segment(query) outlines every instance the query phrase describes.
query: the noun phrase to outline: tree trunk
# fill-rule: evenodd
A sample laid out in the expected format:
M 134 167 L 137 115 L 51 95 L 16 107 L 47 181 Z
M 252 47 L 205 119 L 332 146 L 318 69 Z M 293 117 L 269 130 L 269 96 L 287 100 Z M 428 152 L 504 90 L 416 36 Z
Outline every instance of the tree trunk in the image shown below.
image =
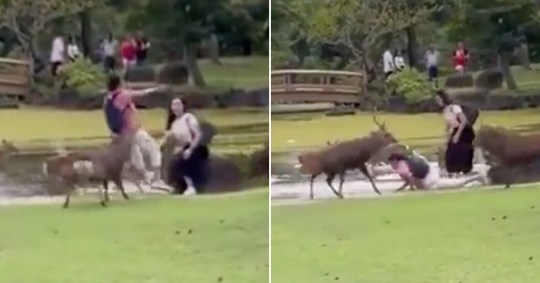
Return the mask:
M 92 52 L 91 47 L 92 36 L 91 23 L 91 13 L 89 9 L 86 9 L 79 13 L 79 17 L 81 28 L 81 41 L 82 49 L 84 57 L 88 57 L 90 56 Z
M 407 40 L 408 47 L 407 49 L 408 53 L 409 65 L 412 69 L 412 67 L 416 67 L 418 66 L 418 62 L 417 55 L 418 45 L 416 31 L 416 25 L 412 25 L 406 28 Z
M 211 34 L 208 40 L 208 46 L 207 46 L 211 62 L 214 64 L 218 65 L 222 65 L 219 54 L 219 43 L 218 38 L 216 34 Z
M 191 43 L 187 43 L 185 46 L 185 61 L 194 85 L 201 87 L 207 86 L 206 85 L 206 84 L 203 77 L 198 65 L 197 58 L 197 48 L 196 44 Z
M 508 89 L 512 90 L 516 90 L 517 89 L 517 85 L 515 81 L 512 73 L 510 67 L 510 53 L 506 51 L 501 51 L 499 54 L 500 60 L 501 70 L 504 76 L 506 85 Z

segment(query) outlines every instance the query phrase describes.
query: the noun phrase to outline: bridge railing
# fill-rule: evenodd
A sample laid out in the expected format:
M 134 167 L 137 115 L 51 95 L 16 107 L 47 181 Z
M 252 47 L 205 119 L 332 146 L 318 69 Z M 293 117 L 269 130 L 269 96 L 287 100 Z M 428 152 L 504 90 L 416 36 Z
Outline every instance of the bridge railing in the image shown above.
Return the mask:
M 271 97 L 272 103 L 308 103 L 319 102 L 342 103 L 357 103 L 362 95 L 364 83 L 364 77 L 362 73 L 343 71 L 319 70 L 278 70 L 271 73 L 271 87 L 272 85 Z
M 29 94 L 30 88 L 30 83 L 28 77 L 28 72 L 30 65 L 28 61 L 16 59 L 8 58 L 0 58 L 0 97 L 11 97 L 15 98 L 22 99 Z

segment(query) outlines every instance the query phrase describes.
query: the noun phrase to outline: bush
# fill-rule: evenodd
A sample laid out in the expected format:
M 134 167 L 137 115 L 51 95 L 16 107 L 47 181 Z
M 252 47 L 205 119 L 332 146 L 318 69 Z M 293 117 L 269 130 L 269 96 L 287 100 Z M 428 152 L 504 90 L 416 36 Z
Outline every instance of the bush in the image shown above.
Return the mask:
M 80 58 L 74 61 L 64 64 L 61 68 L 59 74 L 60 77 L 67 87 L 74 89 L 82 95 L 95 94 L 105 85 L 106 79 L 106 75 L 100 66 L 92 63 L 89 59 L 84 58 Z
M 409 69 L 406 69 L 400 72 L 398 72 L 392 75 L 387 79 L 386 84 L 390 89 L 392 91 L 403 97 L 410 103 L 415 103 L 420 101 L 425 98 L 431 94 L 432 90 L 431 84 L 426 79 L 425 75 L 413 68 Z

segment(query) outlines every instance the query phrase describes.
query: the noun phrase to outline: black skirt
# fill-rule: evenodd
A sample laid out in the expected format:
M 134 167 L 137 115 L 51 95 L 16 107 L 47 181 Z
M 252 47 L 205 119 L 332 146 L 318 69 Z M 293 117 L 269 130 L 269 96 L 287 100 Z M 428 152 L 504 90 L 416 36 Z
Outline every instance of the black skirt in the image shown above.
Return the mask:
M 466 126 L 463 130 L 461 135 L 457 143 L 452 142 L 453 138 L 457 131 L 457 127 L 453 129 L 451 137 L 447 144 L 447 147 L 445 157 L 445 162 L 446 168 L 448 173 L 464 173 L 466 174 L 471 172 L 473 167 L 474 149 L 473 143 L 475 136 L 474 129 L 470 126 Z
M 209 156 L 209 149 L 205 146 L 198 146 L 193 151 L 191 155 L 188 159 L 184 159 L 182 150 L 177 154 L 176 154 L 169 165 L 168 178 L 168 182 L 174 189 L 174 193 L 179 194 L 183 194 L 187 188 L 187 184 L 185 180 L 186 177 L 192 181 L 197 193 L 202 193 L 207 185 L 208 179 L 208 171 L 207 167 Z M 186 145 L 185 149 L 189 147 Z

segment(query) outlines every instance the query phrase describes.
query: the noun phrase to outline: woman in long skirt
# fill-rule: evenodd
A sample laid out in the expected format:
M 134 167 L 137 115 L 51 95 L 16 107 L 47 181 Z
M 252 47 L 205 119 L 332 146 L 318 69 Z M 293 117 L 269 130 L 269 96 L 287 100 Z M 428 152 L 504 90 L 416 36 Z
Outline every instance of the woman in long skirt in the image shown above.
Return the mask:
M 208 169 L 207 169 L 209 154 L 209 149 L 202 141 L 202 131 L 198 120 L 195 115 L 187 111 L 187 106 L 183 100 L 179 98 L 175 98 L 172 102 L 168 114 L 166 127 L 167 131 L 163 141 L 170 139 L 174 140 L 174 157 L 168 165 L 167 181 L 174 189 L 174 193 L 179 194 L 183 194 L 187 188 L 186 177 L 191 179 L 196 191 L 199 193 L 204 191 L 208 182 Z
M 452 101 L 446 92 L 440 90 L 437 92 L 436 99 L 437 103 L 441 106 L 444 119 L 446 124 L 447 142 L 445 157 L 445 161 L 446 169 L 450 176 L 455 176 L 460 173 L 466 174 L 470 173 L 473 167 L 474 148 L 473 143 L 475 137 L 475 133 L 461 107 Z

